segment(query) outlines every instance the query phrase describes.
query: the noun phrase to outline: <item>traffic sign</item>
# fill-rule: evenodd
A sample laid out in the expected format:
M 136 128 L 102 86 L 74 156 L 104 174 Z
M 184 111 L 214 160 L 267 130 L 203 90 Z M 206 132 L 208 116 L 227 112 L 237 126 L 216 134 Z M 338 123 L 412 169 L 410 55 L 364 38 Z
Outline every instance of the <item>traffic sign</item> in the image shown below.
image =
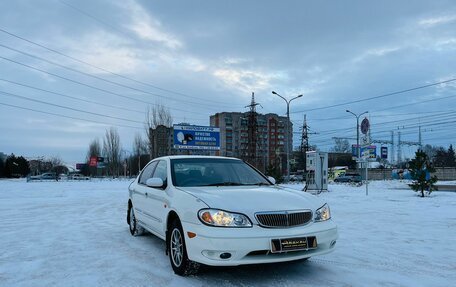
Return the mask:
M 363 134 L 367 134 L 370 128 L 370 123 L 368 119 L 366 118 L 365 117 L 361 123 L 361 131 Z

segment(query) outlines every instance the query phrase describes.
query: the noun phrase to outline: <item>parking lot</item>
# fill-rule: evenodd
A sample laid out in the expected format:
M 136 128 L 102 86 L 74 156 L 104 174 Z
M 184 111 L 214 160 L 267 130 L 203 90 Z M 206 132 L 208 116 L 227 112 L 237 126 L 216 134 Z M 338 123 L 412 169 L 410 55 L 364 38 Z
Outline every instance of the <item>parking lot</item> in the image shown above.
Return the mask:
M 0 216 L 1 220 L 0 253 L 0 286 L 249 286 L 253 285 L 262 286 L 449 286 L 456 282 L 456 244 L 456 192 L 436 192 L 429 198 L 420 198 L 412 191 L 406 189 L 406 183 L 387 181 L 373 182 L 369 188 L 369 196 L 365 196 L 365 188 L 342 184 L 329 185 L 329 191 L 318 195 L 329 203 L 334 221 L 338 224 L 340 236 L 334 253 L 304 261 L 265 265 L 244 266 L 224 268 L 206 268 L 198 275 L 185 278 L 174 275 L 164 251 L 164 242 L 150 234 L 133 238 L 129 233 L 125 218 L 129 181 L 124 180 L 44 182 L 27 182 L 23 180 L 0 181 Z M 295 184 L 290 187 L 300 189 L 301 185 Z

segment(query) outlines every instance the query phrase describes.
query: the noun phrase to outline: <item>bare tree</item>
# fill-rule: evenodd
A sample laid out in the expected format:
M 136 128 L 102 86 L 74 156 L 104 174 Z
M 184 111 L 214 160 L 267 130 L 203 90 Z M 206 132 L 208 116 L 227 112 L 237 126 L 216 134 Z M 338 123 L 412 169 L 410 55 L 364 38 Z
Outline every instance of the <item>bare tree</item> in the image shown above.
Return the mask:
M 96 156 L 96 157 L 101 156 L 101 146 L 100 142 L 98 138 L 97 138 L 93 140 L 92 140 L 89 145 L 89 150 L 88 150 L 86 158 L 87 162 L 89 161 L 91 157 Z
M 152 155 L 153 144 L 151 141 L 151 134 L 152 130 L 156 128 L 157 126 L 162 125 L 167 127 L 171 127 L 173 123 L 172 116 L 170 110 L 166 107 L 160 104 L 147 107 L 145 125 L 149 151 L 149 154 Z
M 108 130 L 106 130 L 105 137 L 103 140 L 103 153 L 105 157 L 105 161 L 107 162 L 109 174 L 115 176 L 113 175 L 119 176 L 119 170 L 121 162 L 121 150 L 120 137 L 117 130 L 113 126 Z
M 335 139 L 335 145 L 332 149 L 332 151 L 342 153 L 350 153 L 351 151 L 350 146 L 348 140 L 340 139 Z
M 147 154 L 148 150 L 147 145 L 148 147 L 148 142 L 142 138 L 141 134 L 140 133 L 136 133 L 134 139 L 133 146 L 133 150 L 134 154 L 138 161 L 138 173 L 141 169 L 141 155 L 146 154 Z

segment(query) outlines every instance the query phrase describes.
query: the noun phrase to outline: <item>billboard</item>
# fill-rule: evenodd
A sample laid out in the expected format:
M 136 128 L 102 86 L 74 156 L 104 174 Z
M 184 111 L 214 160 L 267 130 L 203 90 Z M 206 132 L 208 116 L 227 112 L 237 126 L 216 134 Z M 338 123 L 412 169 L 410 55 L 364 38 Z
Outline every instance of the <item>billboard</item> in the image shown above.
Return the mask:
M 96 167 L 97 165 L 97 163 L 98 157 L 95 156 L 91 156 L 89 162 L 89 166 L 92 167 Z
M 220 128 L 205 126 L 179 125 L 173 125 L 174 133 L 173 135 L 174 139 L 174 149 L 186 149 L 209 150 L 220 150 Z
M 371 145 L 369 146 L 361 146 L 360 151 L 360 157 L 363 158 L 368 158 L 375 159 L 377 156 L 376 151 L 376 147 L 375 145 Z M 352 146 L 352 156 L 355 157 L 357 156 L 357 148 L 356 150 L 357 145 L 355 144 L 353 145 Z
M 388 148 L 386 147 L 381 147 L 381 158 L 383 159 L 387 159 L 388 157 Z

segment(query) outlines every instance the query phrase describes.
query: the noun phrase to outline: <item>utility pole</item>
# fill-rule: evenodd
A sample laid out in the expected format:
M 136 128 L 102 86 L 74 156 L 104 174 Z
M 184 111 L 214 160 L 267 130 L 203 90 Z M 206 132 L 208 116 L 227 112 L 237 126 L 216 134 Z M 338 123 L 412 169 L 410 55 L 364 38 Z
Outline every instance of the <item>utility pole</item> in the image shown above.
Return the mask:
M 368 111 L 362 113 L 358 115 L 354 113 L 349 110 L 347 110 L 345 111 L 355 116 L 356 118 L 357 124 L 356 128 L 357 134 L 357 148 L 356 146 L 357 152 L 357 162 L 359 162 L 360 158 L 360 153 L 359 136 L 359 132 L 360 128 L 359 123 L 359 118 L 363 115 L 368 113 Z
M 303 166 L 304 176 L 306 175 L 306 165 L 307 161 L 306 152 L 310 150 L 309 143 L 309 134 L 318 134 L 314 132 L 309 132 L 309 127 L 307 124 L 306 118 L 306 114 L 304 114 L 304 119 L 302 129 L 300 151 L 303 162 Z
M 257 136 L 258 130 L 257 117 L 256 106 L 261 104 L 255 102 L 254 93 L 252 91 L 251 101 L 250 105 L 244 106 L 249 109 L 248 115 L 247 130 L 248 135 L 247 139 L 247 143 L 243 147 L 243 155 L 248 162 L 254 166 L 258 168 L 257 163 Z
M 290 156 L 290 144 L 292 143 L 291 139 L 292 135 L 292 132 L 290 136 L 290 129 L 289 122 L 290 124 L 289 108 L 291 101 L 292 101 L 303 96 L 302 94 L 299 95 L 289 100 L 288 100 L 274 91 L 272 91 L 272 94 L 276 95 L 283 99 L 286 102 L 287 106 L 287 112 L 286 133 L 286 150 L 285 148 L 286 154 L 286 161 L 287 177 L 286 182 L 288 182 L 290 177 L 290 164 L 289 160 Z
M 398 140 L 397 157 L 397 162 L 399 165 L 402 161 L 402 157 L 401 159 L 402 154 L 401 143 L 401 133 L 402 132 L 398 131 Z

